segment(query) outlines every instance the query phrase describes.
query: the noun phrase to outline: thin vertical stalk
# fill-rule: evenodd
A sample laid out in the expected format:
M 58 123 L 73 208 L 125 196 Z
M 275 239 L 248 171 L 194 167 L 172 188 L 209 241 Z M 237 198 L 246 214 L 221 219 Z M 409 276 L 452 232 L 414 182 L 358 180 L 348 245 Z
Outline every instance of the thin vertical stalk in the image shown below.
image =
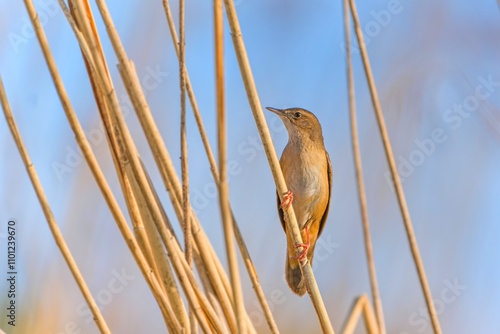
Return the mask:
M 211 170 L 212 174 L 217 174 L 216 181 L 217 183 L 219 178 L 215 159 L 207 136 L 205 135 L 206 133 L 203 121 L 198 106 L 190 80 L 190 78 L 184 61 L 185 80 L 186 88 L 190 101 L 192 110 L 201 136 L 202 142 L 208 157 Z M 179 60 L 180 60 L 180 48 L 179 41 L 177 34 L 173 17 L 168 0 L 162 0 L 163 5 L 174 49 Z
M 399 205 L 407 235 L 411 251 L 425 299 L 434 332 L 438 334 L 442 333 L 425 272 L 423 264 L 415 235 L 401 182 L 396 165 L 381 106 L 379 100 L 363 35 L 356 7 L 355 0 L 349 0 L 354 23 L 354 26 L 357 37 L 366 76 L 370 90 L 371 97 L 384 147 L 391 173 Z
M 214 0 L 214 20 L 215 44 L 216 93 L 217 123 L 220 181 L 219 182 L 219 197 L 222 220 L 223 222 L 226 250 L 229 266 L 230 275 L 233 297 L 233 308 L 235 311 L 237 324 L 239 333 L 245 333 L 245 319 L 243 299 L 240 283 L 240 278 L 237 257 L 234 245 L 234 235 L 230 209 L 229 204 L 229 191 L 227 181 L 227 161 L 226 138 L 226 121 L 225 106 L 224 87 L 223 28 L 223 7 L 222 0 Z
M 86 302 L 89 307 L 97 326 L 102 333 L 111 333 L 95 301 L 92 296 L 88 287 L 66 243 L 53 214 L 41 183 L 35 168 L 31 161 L 16 124 L 9 104 L 7 98 L 3 84 L 2 78 L 0 76 L 0 100 L 6 120 L 12 135 L 27 171 L 39 201 L 56 244 L 64 258 Z M 25 1 L 26 6 L 30 6 L 34 10 L 31 2 Z
M 232 34 L 233 45 L 236 53 L 241 73 L 247 93 L 248 98 L 265 151 L 280 199 L 283 200 L 283 194 L 287 193 L 287 188 L 272 141 L 268 127 L 261 106 L 247 54 L 233 1 L 231 0 L 225 0 L 226 12 L 231 30 Z M 309 295 L 317 313 L 323 332 L 328 333 L 334 332 L 331 324 L 312 270 L 310 263 L 305 259 L 301 264 L 301 269 L 307 283 Z M 302 244 L 302 239 L 293 208 L 293 204 L 284 212 L 288 230 L 291 232 L 294 243 Z M 300 246 L 296 250 L 298 255 L 302 250 Z
M 185 249 L 186 259 L 190 265 L 192 262 L 192 247 L 191 242 L 192 238 L 191 225 L 189 210 L 189 189 L 188 166 L 186 127 L 186 83 L 184 67 L 185 61 L 185 0 L 180 0 L 179 5 L 179 32 L 180 38 L 179 47 L 180 51 L 179 62 L 180 90 L 181 118 L 181 164 L 182 186 L 182 197 L 183 211 L 184 227 Z
M 370 283 L 374 306 L 376 316 L 380 334 L 385 334 L 385 324 L 382 305 L 379 292 L 376 273 L 370 229 L 368 212 L 362 166 L 362 160 L 359 143 L 355 99 L 355 92 L 353 72 L 352 68 L 351 45 L 351 29 L 349 17 L 349 5 L 348 0 L 344 0 L 343 6 L 344 14 L 344 21 L 346 52 L 347 72 L 348 86 L 349 108 L 352 141 L 357 183 L 360 208 L 362 219 L 362 224 Z
M 190 268 L 192 265 L 192 235 L 190 214 L 189 193 L 188 157 L 188 153 L 186 129 L 186 83 L 184 67 L 185 61 L 185 0 L 179 0 L 179 29 L 180 41 L 179 46 L 180 50 L 179 63 L 180 90 L 181 122 L 180 132 L 181 152 L 181 167 L 182 189 L 182 200 L 183 220 L 185 249 L 185 256 Z M 189 311 L 189 319 L 191 328 L 191 332 L 196 333 L 196 322 L 192 310 Z

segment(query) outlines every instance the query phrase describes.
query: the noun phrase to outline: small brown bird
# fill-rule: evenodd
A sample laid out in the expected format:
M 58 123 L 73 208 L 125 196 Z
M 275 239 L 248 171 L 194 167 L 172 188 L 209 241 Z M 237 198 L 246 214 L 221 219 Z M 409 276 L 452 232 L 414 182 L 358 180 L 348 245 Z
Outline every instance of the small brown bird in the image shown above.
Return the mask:
M 329 209 L 333 173 L 330 158 L 325 149 L 321 125 L 314 114 L 302 108 L 278 109 L 267 107 L 267 109 L 278 115 L 283 122 L 288 132 L 289 139 L 280 159 L 281 168 L 289 191 L 284 196 L 285 200 L 281 203 L 278 195 L 278 211 L 281 223 L 287 236 L 286 279 L 291 290 L 298 295 L 304 295 L 307 289 L 300 267 L 300 261 L 306 257 L 311 264 L 313 259 L 315 244 L 325 225 Z M 287 230 L 284 218 L 283 207 L 289 207 L 293 200 L 294 210 L 304 244 L 294 244 L 291 235 Z M 304 247 L 299 257 L 294 254 L 297 247 Z

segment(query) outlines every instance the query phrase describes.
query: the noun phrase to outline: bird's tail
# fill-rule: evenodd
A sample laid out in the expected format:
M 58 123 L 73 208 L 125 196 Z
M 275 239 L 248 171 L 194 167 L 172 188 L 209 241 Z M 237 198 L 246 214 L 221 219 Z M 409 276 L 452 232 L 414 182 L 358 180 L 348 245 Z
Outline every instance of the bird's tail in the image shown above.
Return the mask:
M 285 274 L 286 272 L 286 279 L 289 286 L 292 291 L 297 295 L 302 296 L 306 293 L 307 289 L 305 279 L 302 274 L 299 261 L 298 260 L 290 257 L 290 252 L 287 252 Z M 314 245 L 310 245 L 312 246 L 308 251 L 307 257 L 310 264 L 312 265 L 312 263 L 314 252 Z

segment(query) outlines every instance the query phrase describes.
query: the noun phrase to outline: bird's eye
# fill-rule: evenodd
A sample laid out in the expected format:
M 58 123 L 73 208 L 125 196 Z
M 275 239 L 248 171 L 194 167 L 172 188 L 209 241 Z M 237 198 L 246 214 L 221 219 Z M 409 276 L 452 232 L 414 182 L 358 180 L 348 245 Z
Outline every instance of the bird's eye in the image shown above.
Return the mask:
M 303 115 L 299 112 L 297 112 L 294 114 L 295 118 L 299 118 Z

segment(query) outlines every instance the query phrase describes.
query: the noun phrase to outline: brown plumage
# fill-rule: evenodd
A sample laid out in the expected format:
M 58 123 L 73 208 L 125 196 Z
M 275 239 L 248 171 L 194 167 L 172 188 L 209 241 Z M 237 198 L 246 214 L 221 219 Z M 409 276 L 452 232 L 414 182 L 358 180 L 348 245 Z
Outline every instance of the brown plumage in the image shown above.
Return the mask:
M 289 139 L 280 159 L 280 164 L 289 192 L 285 195 L 285 199 L 281 204 L 278 195 L 278 209 L 280 220 L 287 236 L 286 279 L 291 290 L 298 295 L 304 295 L 307 289 L 300 267 L 300 259 L 306 256 L 311 265 L 313 259 L 315 244 L 325 225 L 329 209 L 333 173 L 329 156 L 325 149 L 321 126 L 315 115 L 307 110 L 299 108 L 282 109 L 266 108 L 277 114 L 283 122 L 289 134 Z M 301 233 L 304 244 L 296 246 L 286 228 L 282 207 L 288 206 L 293 202 L 294 210 Z M 297 257 L 294 250 L 300 246 L 305 250 Z

